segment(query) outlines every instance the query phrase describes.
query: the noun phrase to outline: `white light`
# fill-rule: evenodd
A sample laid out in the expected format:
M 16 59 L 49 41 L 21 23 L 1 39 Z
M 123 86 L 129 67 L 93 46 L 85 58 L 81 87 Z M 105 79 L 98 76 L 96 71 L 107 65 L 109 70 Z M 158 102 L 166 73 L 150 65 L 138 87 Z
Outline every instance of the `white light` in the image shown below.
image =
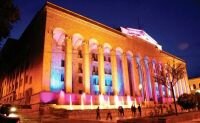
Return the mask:
M 130 36 L 135 36 L 144 40 L 154 45 L 156 45 L 159 50 L 162 50 L 162 46 L 157 43 L 157 41 L 156 41 L 149 35 L 143 30 L 136 29 L 130 28 L 126 28 L 120 27 L 122 32 L 123 33 Z
M 196 90 L 197 93 L 200 93 L 200 90 Z
M 11 113 L 7 116 L 10 117 L 14 117 L 12 118 L 16 117 L 19 117 L 17 114 Z
M 141 91 L 142 87 L 142 84 L 139 84 L 139 88 Z
M 16 112 L 17 108 L 15 107 L 11 107 L 10 112 Z

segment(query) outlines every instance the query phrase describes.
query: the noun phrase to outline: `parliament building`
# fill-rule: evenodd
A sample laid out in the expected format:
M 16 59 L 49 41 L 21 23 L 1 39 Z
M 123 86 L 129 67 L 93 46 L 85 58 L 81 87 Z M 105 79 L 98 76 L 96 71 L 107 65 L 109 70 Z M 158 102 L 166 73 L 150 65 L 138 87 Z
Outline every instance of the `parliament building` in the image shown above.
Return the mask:
M 172 103 L 172 93 L 171 89 L 156 81 L 155 76 L 160 72 L 164 71 L 166 63 L 180 63 L 186 66 L 185 61 L 167 52 L 162 50 L 162 46 L 143 30 L 124 27 L 117 30 L 78 14 L 48 2 L 44 6 L 33 19 L 22 35 L 19 40 L 9 39 L 4 46 L 0 54 L 0 99 L 1 103 L 12 103 L 22 105 L 29 105 L 37 107 L 40 104 L 82 105 L 83 104 L 88 105 L 92 104 L 97 105 L 101 105 L 101 97 L 105 101 L 109 99 L 109 105 L 115 105 L 116 99 L 124 104 L 128 104 L 127 100 L 139 103 L 145 102 L 164 103 Z M 190 93 L 188 82 L 187 71 L 183 78 L 176 83 L 173 88 L 176 97 L 184 93 Z

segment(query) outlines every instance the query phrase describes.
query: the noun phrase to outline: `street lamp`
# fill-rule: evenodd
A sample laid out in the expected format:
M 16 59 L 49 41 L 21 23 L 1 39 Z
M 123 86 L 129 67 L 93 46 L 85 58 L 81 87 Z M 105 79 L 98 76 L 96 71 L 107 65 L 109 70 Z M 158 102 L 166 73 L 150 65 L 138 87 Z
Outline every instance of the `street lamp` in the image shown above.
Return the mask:
M 139 89 L 142 97 L 143 95 L 144 97 L 144 91 L 141 89 L 143 88 L 141 82 L 139 85 Z M 145 101 L 145 96 L 144 99 Z

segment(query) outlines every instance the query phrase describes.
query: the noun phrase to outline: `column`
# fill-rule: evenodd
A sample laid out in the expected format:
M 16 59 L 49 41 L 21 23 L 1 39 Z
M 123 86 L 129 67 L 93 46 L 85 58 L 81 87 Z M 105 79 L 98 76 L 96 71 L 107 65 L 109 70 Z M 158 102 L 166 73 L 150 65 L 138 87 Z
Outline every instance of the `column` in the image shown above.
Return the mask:
M 147 96 L 147 100 L 151 100 L 149 99 L 153 97 L 152 94 L 152 88 L 151 79 L 151 75 L 150 77 L 151 71 L 149 69 L 149 63 L 147 58 L 145 58 L 144 61 L 145 66 L 146 78 L 146 84 Z
M 66 42 L 65 58 L 65 79 L 66 77 L 65 82 L 65 89 L 66 93 L 71 93 L 72 91 L 72 39 L 71 37 L 67 37 Z
M 182 82 L 181 79 L 178 81 L 179 95 L 183 94 Z
M 134 82 L 134 85 L 133 83 L 134 87 L 134 92 L 135 90 L 134 95 L 136 96 L 140 96 L 141 94 L 139 88 L 139 80 L 140 82 L 139 77 L 138 69 L 139 69 L 137 64 L 136 61 L 136 57 L 133 57 L 132 63 L 133 69 L 132 67 L 134 75 L 134 80 L 133 78 Z
M 159 93 L 160 97 L 158 98 L 162 99 L 163 95 L 163 94 L 162 90 L 163 92 L 162 88 L 162 84 L 158 83 Z
M 147 100 L 145 101 L 149 101 L 149 95 L 148 91 L 149 93 L 148 89 L 149 91 L 148 86 L 148 82 L 147 75 L 148 77 L 146 68 L 145 64 L 145 60 L 143 59 L 140 60 L 141 66 L 142 75 L 143 79 L 142 78 L 143 82 L 142 80 L 143 84 L 143 88 L 144 96 L 144 101 Z
M 158 102 L 157 97 L 156 91 L 155 80 L 155 71 L 154 73 L 155 67 L 155 62 L 151 61 L 153 62 L 149 62 L 151 63 L 150 70 L 151 83 L 152 87 L 152 92 L 153 100 L 156 102 Z
M 85 92 L 86 94 L 90 94 L 90 72 L 89 57 L 89 46 L 87 41 L 84 41 L 83 44 L 83 81 L 85 89 Z
M 112 77 L 112 85 L 114 93 L 114 95 L 118 95 L 119 92 L 118 87 L 118 82 L 117 78 L 118 80 L 117 75 L 117 66 L 116 55 L 116 51 L 113 49 L 111 49 L 111 54 L 110 52 L 111 56 L 111 63 Z
M 183 93 L 187 93 L 186 88 L 186 84 L 184 80 L 184 78 L 182 78 L 181 81 L 182 81 Z
M 100 45 L 98 47 L 98 65 L 99 79 L 99 89 L 101 94 L 105 94 L 105 80 L 104 65 L 104 52 L 103 47 L 104 46 Z
M 122 61 L 123 75 L 124 88 L 125 92 L 126 95 L 130 95 L 129 79 L 128 72 L 127 56 L 126 53 L 123 53 L 122 56 Z
M 135 88 L 136 90 L 135 85 L 136 87 L 135 82 L 135 75 L 134 68 L 135 70 L 134 66 L 136 65 L 133 64 L 133 60 L 134 60 L 132 56 L 130 59 L 131 66 L 130 70 L 131 68 L 131 78 L 132 82 L 131 80 L 132 86 L 132 94 L 135 98 L 135 90 L 136 92 Z M 130 80 L 129 79 L 129 81 L 130 81 Z M 131 91 L 130 90 L 130 92 L 131 92 Z M 131 94 L 130 93 L 130 95 L 131 95 Z
M 53 33 L 48 33 L 46 29 L 44 43 L 43 59 L 43 64 L 42 62 L 43 67 L 42 76 L 43 74 L 42 79 L 42 91 L 50 91 L 51 74 L 51 69 L 52 53 L 52 36 L 51 34 Z M 18 82 L 19 84 L 19 81 Z

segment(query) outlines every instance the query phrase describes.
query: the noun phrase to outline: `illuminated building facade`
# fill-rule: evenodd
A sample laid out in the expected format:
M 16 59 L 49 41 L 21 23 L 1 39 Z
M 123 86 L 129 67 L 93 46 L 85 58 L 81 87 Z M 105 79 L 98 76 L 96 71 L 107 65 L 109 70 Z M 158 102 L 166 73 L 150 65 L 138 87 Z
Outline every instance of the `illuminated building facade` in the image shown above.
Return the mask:
M 191 78 L 187 81 L 189 81 L 190 89 L 191 89 L 191 93 L 194 93 L 199 92 L 200 94 L 200 77 L 195 77 L 197 78 Z
M 47 3 L 45 7 L 39 12 L 22 35 L 17 44 L 13 44 L 16 50 L 11 53 L 11 61 L 17 61 L 10 71 L 4 72 L 3 67 L 0 71 L 4 73 L 1 79 L 1 89 L 0 94 L 2 102 L 13 102 L 19 104 L 29 104 L 33 105 L 44 103 L 51 103 L 68 104 L 73 103 L 74 105 L 87 104 L 91 104 L 91 99 L 93 104 L 100 105 L 100 98 L 104 98 L 104 100 L 109 100 L 109 104 L 114 104 L 116 100 L 119 100 L 125 104 L 127 104 L 126 100 L 135 100 L 139 103 L 145 101 L 153 101 L 157 103 L 170 103 L 172 99 L 171 91 L 163 85 L 155 81 L 155 75 L 163 70 L 165 63 L 174 61 L 177 63 L 183 63 L 185 66 L 185 62 L 179 58 L 168 53 L 162 50 L 162 47 L 144 31 L 130 28 L 125 28 L 121 27 L 121 32 L 106 26 L 102 24 L 50 3 Z M 190 92 L 188 84 L 187 73 L 185 77 L 174 86 L 175 93 L 176 97 L 183 93 L 188 93 Z M 10 44 L 5 44 L 9 47 L 2 50 L 10 49 Z

